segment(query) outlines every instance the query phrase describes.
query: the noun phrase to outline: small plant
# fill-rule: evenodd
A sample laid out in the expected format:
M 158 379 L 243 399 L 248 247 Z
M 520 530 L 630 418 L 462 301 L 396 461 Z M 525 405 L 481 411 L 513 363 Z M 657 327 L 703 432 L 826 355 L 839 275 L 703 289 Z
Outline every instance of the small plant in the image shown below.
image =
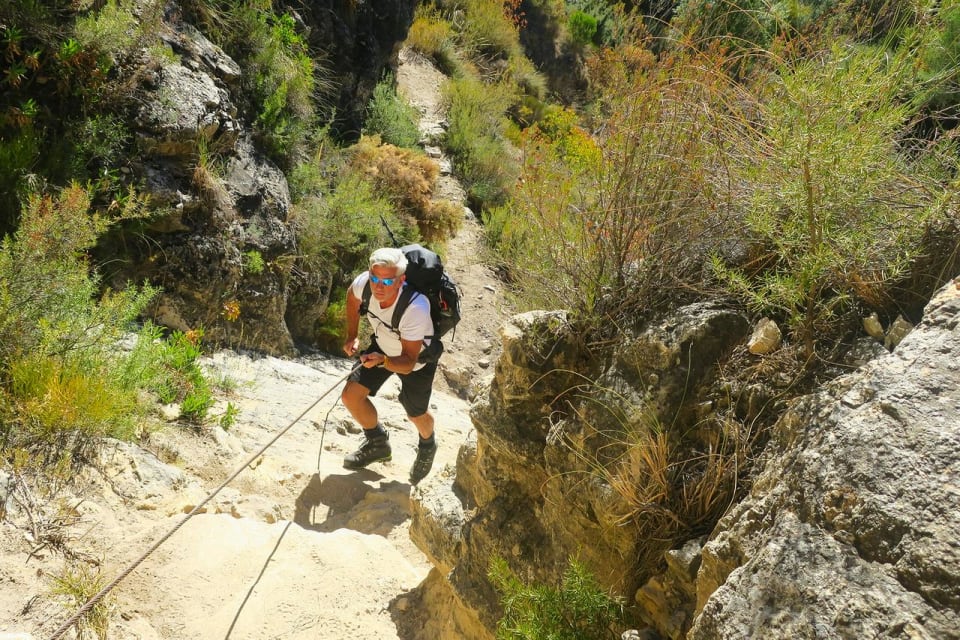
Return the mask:
M 367 109 L 366 128 L 371 133 L 379 134 L 380 138 L 386 143 L 405 148 L 415 148 L 420 140 L 419 119 L 416 109 L 407 103 L 396 93 L 393 76 L 389 73 L 381 82 L 376 85 L 371 101 Z
M 59 596 L 65 596 L 74 608 L 79 609 L 103 589 L 107 581 L 98 570 L 83 562 L 65 567 L 59 574 L 52 576 L 51 594 Z M 80 640 L 92 637 L 102 640 L 107 640 L 113 604 L 107 595 L 99 601 L 80 617 L 77 623 L 78 636 Z
M 488 574 L 499 594 L 505 612 L 497 627 L 496 636 L 498 640 L 613 640 L 620 637 L 614 626 L 623 621 L 623 602 L 605 592 L 587 569 L 575 559 L 571 560 L 559 588 L 523 584 L 502 558 L 494 558 Z
M 236 422 L 237 417 L 239 413 L 239 409 L 232 402 L 228 402 L 225 410 L 219 419 L 219 424 L 222 429 L 229 430 Z
M 266 264 L 261 253 L 254 249 L 244 252 L 243 257 L 243 266 L 246 271 L 254 275 L 260 275 L 265 271 Z
M 583 47 L 592 43 L 597 31 L 598 23 L 596 18 L 589 14 L 582 11 L 576 10 L 570 14 L 568 21 L 568 28 L 570 32 L 571 39 L 579 46 Z

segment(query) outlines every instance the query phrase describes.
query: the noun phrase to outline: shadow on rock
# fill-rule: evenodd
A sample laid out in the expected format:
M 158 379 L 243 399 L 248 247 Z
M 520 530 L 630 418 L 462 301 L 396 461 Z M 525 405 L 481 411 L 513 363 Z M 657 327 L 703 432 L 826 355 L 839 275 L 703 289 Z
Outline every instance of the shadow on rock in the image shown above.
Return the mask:
M 377 488 L 368 484 L 384 479 L 381 475 L 370 470 L 365 469 L 347 474 L 333 474 L 323 478 L 315 473 L 296 500 L 294 522 L 302 527 L 322 532 L 328 532 L 342 528 L 349 528 L 361 533 L 386 536 L 396 527 L 406 522 L 410 518 L 409 485 L 396 481 L 383 483 Z

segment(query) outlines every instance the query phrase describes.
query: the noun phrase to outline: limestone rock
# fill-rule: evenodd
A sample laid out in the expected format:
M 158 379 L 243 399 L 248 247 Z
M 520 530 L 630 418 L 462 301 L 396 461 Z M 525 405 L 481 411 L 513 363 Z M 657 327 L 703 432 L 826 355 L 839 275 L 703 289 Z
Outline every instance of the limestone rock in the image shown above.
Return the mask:
M 885 336 L 883 327 L 879 320 L 877 313 L 874 312 L 862 320 L 863 327 L 867 334 L 878 340 L 883 341 Z
M 782 337 L 780 329 L 776 322 L 768 318 L 763 318 L 757 324 L 748 342 L 748 349 L 752 354 L 759 355 L 763 355 L 769 353 L 778 349 L 781 343 Z
M 697 581 L 699 609 L 688 639 L 820 637 L 960 638 L 960 552 L 953 532 L 960 530 L 960 495 L 955 480 L 960 474 L 960 388 L 956 364 L 959 360 L 960 291 L 950 284 L 929 302 L 920 325 L 890 354 L 873 360 L 858 371 L 799 401 L 776 425 L 764 468 L 747 499 L 735 507 L 721 522 L 704 549 Z

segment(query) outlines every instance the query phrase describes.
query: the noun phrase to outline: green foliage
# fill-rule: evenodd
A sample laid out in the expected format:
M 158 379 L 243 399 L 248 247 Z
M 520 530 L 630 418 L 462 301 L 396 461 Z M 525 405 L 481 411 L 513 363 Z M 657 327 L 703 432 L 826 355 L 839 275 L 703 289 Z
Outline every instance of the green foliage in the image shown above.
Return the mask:
M 360 174 L 348 171 L 330 193 L 307 198 L 295 208 L 293 220 L 297 235 L 300 261 L 304 270 L 351 274 L 361 267 L 365 267 L 368 256 L 375 249 L 389 243 L 381 218 L 386 221 L 395 234 L 403 238 L 415 237 L 416 232 L 406 227 L 396 216 L 392 203 Z
M 223 430 L 228 431 L 236 422 L 237 416 L 239 413 L 238 407 L 231 402 L 228 402 L 225 411 L 219 418 L 218 423 Z
M 252 275 L 259 275 L 264 272 L 266 265 L 262 255 L 258 250 L 250 250 L 243 253 L 243 265 L 245 270 Z
M 498 624 L 496 636 L 499 640 L 612 640 L 620 636 L 613 626 L 623 621 L 623 602 L 608 595 L 584 566 L 576 560 L 571 560 L 559 588 L 539 585 L 524 585 L 501 557 L 491 561 L 489 576 L 500 595 L 505 614 Z
M 582 11 L 576 10 L 570 14 L 568 21 L 568 27 L 572 41 L 580 46 L 585 46 L 591 44 L 597 32 L 598 22 L 595 17 Z
M 99 572 L 99 567 L 95 568 L 86 562 L 78 562 L 64 568 L 60 573 L 52 576 L 51 594 L 65 597 L 77 611 L 106 586 L 108 580 Z M 84 640 L 93 634 L 98 640 L 106 640 L 108 636 L 110 617 L 113 606 L 111 598 L 108 596 L 97 602 L 79 618 L 76 626 L 79 640 Z
M 400 147 L 409 148 L 415 148 L 420 140 L 419 117 L 416 109 L 404 101 L 396 92 L 392 74 L 388 74 L 375 88 L 373 96 L 367 109 L 366 124 L 368 132 L 378 134 L 384 142 Z
M 75 24 L 76 44 L 82 48 L 98 48 L 106 51 L 114 60 L 137 42 L 138 19 L 133 15 L 137 4 L 132 0 L 108 0 L 99 10 L 78 18 Z
M 715 127 L 733 89 L 716 60 L 673 53 L 662 66 L 627 75 L 611 83 L 597 102 L 604 133 L 595 140 L 572 111 L 553 110 L 526 133 L 521 179 L 508 206 L 490 212 L 487 222 L 514 282 L 521 308 L 570 308 L 605 325 L 626 321 L 668 300 L 677 300 L 677 290 L 698 279 L 699 262 L 693 249 L 700 243 L 709 218 L 712 191 L 704 176 L 712 156 Z
M 288 14 L 277 15 L 270 12 L 255 11 L 254 15 L 245 14 L 253 43 L 249 63 L 255 89 L 255 101 L 262 105 L 257 121 L 269 150 L 282 166 L 290 166 L 292 159 L 305 148 L 315 115 L 313 97 L 316 87 L 314 63 L 303 38 L 296 33 L 294 19 Z
M 813 353 L 818 336 L 829 335 L 839 313 L 855 304 L 876 308 L 886 303 L 886 288 L 903 273 L 911 256 L 915 255 L 927 219 L 941 197 L 941 188 L 897 146 L 897 138 L 915 107 L 897 100 L 912 63 L 909 56 L 890 57 L 884 50 L 843 48 L 819 58 L 783 65 L 778 75 L 776 88 L 759 107 L 758 125 L 740 133 L 735 142 L 742 145 L 730 157 L 733 182 L 750 186 L 734 193 L 738 205 L 746 212 L 748 225 L 766 250 L 766 268 L 747 271 L 715 266 L 732 290 L 743 296 L 754 311 L 786 318 L 808 356 Z
M 505 124 L 504 114 L 512 102 L 512 93 L 506 88 L 497 84 L 489 84 L 467 77 L 448 81 L 444 88 L 448 109 L 449 126 L 446 139 L 446 146 L 454 158 L 455 169 L 463 182 L 472 203 L 481 209 L 503 203 L 516 180 L 517 170 L 503 135 Z
M 406 44 L 416 51 L 437 61 L 448 74 L 454 75 L 460 66 L 453 51 L 454 47 L 454 31 L 450 22 L 442 17 L 436 9 L 423 4 L 417 4 L 414 21 L 409 30 Z
M 920 78 L 925 87 L 927 107 L 942 118 L 956 117 L 960 103 L 960 40 L 960 3 L 946 2 L 941 5 L 938 16 L 938 21 L 932 25 L 927 35 L 928 41 L 922 52 Z
M 107 220 L 90 212 L 90 195 L 83 187 L 71 186 L 56 196 L 31 196 L 16 234 L 6 237 L 0 246 L 0 402 L 9 411 L 2 419 L 2 446 L 35 451 L 46 458 L 83 458 L 102 435 L 130 440 L 136 433 L 144 411 L 139 399 L 140 390 L 153 390 L 171 397 L 197 396 L 196 408 L 202 406 L 210 390 L 195 362 L 200 351 L 188 351 L 184 343 L 159 341 L 159 330 L 148 325 L 142 329 L 132 350 L 118 348 L 134 320 L 157 292 L 149 287 L 100 294 L 100 282 L 87 263 L 86 252 L 109 225 Z
M 499 0 L 459 0 L 453 3 L 453 13 L 457 18 L 454 23 L 454 28 L 458 35 L 458 43 L 472 58 L 481 63 L 499 59 L 508 59 L 512 57 L 522 55 L 517 26 L 504 10 L 504 3 Z

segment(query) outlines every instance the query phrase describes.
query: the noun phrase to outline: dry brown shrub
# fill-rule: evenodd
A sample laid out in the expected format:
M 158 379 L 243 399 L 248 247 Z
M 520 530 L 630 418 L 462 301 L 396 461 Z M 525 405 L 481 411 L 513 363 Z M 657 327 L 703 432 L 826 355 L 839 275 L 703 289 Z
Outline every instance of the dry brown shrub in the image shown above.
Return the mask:
M 363 138 L 356 146 L 351 161 L 351 168 L 359 172 L 374 184 L 376 188 L 382 190 L 393 204 L 399 216 L 416 225 L 425 240 L 431 239 L 448 230 L 452 230 L 449 223 L 444 221 L 445 210 L 431 201 L 439 171 L 437 164 L 421 153 L 387 144 L 379 144 L 379 139 L 375 137 Z

